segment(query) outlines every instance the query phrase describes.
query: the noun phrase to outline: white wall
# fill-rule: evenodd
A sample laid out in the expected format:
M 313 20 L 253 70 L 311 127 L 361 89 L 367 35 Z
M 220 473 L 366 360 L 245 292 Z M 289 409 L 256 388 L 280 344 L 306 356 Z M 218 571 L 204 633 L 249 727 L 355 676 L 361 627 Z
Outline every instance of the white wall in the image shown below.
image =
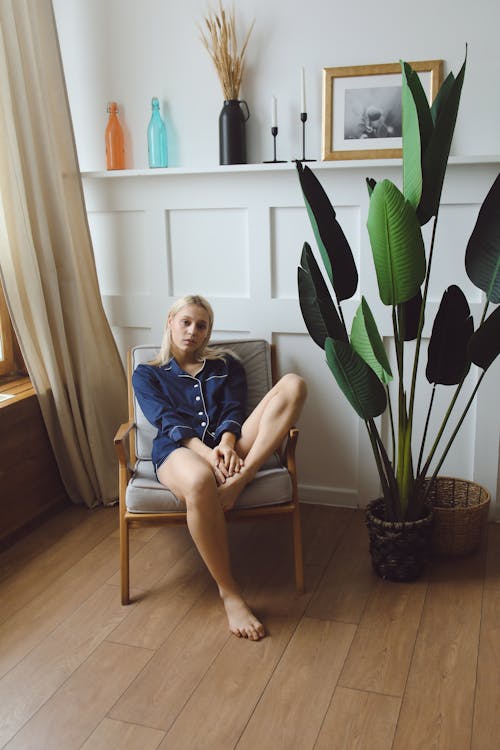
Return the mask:
M 500 46 L 498 42 L 500 7 L 498 0 L 418 0 L 388 0 L 384 2 L 331 0 L 233 0 L 242 33 L 255 18 L 255 25 L 248 48 L 247 68 L 242 94 L 252 110 L 248 128 L 248 160 L 255 163 L 271 158 L 270 101 L 273 94 L 278 97 L 278 157 L 286 160 L 296 158 L 301 152 L 299 112 L 300 106 L 299 67 L 306 68 L 308 97 L 307 155 L 319 158 L 321 137 L 321 73 L 323 67 L 380 63 L 407 60 L 444 59 L 446 72 L 459 70 L 468 42 L 468 66 L 453 151 L 457 156 L 500 153 L 500 97 L 494 84 L 500 79 Z M 103 139 L 107 100 L 118 100 L 129 139 L 129 167 L 147 167 L 146 131 L 152 95 L 157 95 L 164 104 L 169 130 L 170 166 L 209 166 L 218 164 L 218 119 L 223 97 L 213 66 L 199 39 L 198 27 L 210 4 L 205 0 L 53 0 L 58 28 L 82 172 L 105 168 Z

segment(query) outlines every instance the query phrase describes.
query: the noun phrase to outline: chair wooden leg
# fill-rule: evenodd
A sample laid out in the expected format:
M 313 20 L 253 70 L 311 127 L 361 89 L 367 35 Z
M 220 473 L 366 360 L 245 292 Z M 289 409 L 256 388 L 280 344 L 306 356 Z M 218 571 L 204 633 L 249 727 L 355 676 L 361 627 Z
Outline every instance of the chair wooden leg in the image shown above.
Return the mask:
M 300 514 L 298 503 L 292 517 L 293 544 L 294 554 L 295 575 L 296 589 L 298 593 L 304 593 L 304 576 L 303 559 L 302 538 Z
M 123 516 L 120 520 L 120 560 L 121 582 L 121 599 L 122 605 L 126 605 L 130 603 L 129 581 L 129 531 L 128 524 L 125 518 Z

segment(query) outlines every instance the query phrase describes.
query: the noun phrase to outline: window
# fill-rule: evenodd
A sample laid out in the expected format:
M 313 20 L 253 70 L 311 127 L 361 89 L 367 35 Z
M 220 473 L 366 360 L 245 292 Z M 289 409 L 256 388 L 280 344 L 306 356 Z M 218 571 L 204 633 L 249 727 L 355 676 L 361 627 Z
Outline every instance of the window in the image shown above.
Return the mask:
M 1 285 L 0 286 L 0 375 L 9 374 L 15 372 L 13 337 L 13 331 L 6 303 Z
M 1 283 L 0 284 L 0 376 L 12 376 L 27 373 L 24 364 L 10 318 Z

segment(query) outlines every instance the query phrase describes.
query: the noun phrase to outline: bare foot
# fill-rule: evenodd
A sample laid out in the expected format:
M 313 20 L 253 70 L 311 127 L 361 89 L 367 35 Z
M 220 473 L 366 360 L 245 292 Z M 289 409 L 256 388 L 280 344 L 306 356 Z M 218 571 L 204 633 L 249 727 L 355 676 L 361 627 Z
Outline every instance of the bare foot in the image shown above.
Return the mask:
M 230 631 L 238 637 L 246 638 L 254 641 L 258 641 L 265 636 L 265 629 L 261 622 L 255 617 L 242 598 L 236 594 L 221 594 L 228 619 Z
M 227 478 L 224 483 L 218 486 L 218 493 L 221 505 L 224 511 L 232 510 L 238 498 L 245 487 L 251 480 L 251 475 L 243 470 Z

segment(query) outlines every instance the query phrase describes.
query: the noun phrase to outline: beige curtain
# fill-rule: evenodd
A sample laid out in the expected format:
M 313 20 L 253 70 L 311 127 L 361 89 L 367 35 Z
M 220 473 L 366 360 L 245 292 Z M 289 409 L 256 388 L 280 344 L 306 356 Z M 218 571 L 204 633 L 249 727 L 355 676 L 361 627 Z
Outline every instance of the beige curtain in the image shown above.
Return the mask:
M 74 141 L 52 5 L 50 0 L 0 0 L 0 266 L 9 308 L 35 390 L 65 487 L 73 501 L 91 505 L 113 502 L 117 496 L 117 478 L 112 437 L 117 426 L 126 416 L 126 388 L 123 368 L 101 302 Z

